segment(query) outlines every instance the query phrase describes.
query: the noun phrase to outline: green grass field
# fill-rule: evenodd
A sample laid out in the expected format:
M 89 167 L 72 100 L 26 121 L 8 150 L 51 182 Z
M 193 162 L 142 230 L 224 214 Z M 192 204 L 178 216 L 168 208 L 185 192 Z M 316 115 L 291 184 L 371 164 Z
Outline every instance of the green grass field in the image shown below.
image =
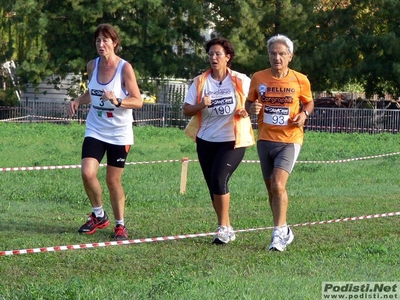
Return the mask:
M 28 254 L 0 256 L 0 299 L 278 299 L 321 299 L 321 283 L 332 281 L 398 281 L 400 277 L 400 217 L 394 216 L 318 225 L 294 227 L 295 240 L 284 253 L 267 252 L 272 231 L 268 229 L 237 233 L 237 240 L 225 246 L 211 245 L 212 236 L 118 246 Z M 338 163 L 311 163 L 311 161 L 328 161 L 381 155 L 400 151 L 400 135 L 382 134 L 336 134 L 307 132 L 303 149 L 288 184 L 289 202 L 288 223 L 294 224 L 400 211 L 400 154 Z M 68 169 L 0 172 L 0 251 L 104 242 L 110 241 L 111 227 L 101 230 L 90 236 L 78 234 L 77 229 L 84 223 L 91 208 L 82 186 L 79 169 Z M 216 228 L 216 220 L 198 162 L 189 162 L 187 193 L 180 195 L 181 162 L 164 162 L 160 163 L 126 165 L 123 183 L 127 199 L 125 221 L 132 239 L 148 238 L 213 232 Z M 37 124 L 0 124 L 0 168 L 79 165 L 84 126 L 76 124 L 67 125 Z M 231 179 L 231 219 L 234 229 L 266 228 L 273 224 L 265 188 L 258 163 L 243 162 Z M 155 127 L 135 127 L 135 143 L 128 157 L 128 162 L 145 162 L 165 160 L 197 159 L 195 145 L 180 129 Z M 246 151 L 245 160 L 258 160 L 255 146 Z M 103 205 L 112 217 L 108 195 L 105 189 Z M 104 186 L 105 168 L 100 168 L 99 177 Z

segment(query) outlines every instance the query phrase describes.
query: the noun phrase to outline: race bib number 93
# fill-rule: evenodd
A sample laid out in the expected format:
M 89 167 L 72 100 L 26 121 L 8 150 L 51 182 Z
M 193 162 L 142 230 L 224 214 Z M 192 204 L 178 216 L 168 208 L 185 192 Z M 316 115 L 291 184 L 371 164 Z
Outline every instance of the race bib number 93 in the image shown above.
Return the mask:
M 264 109 L 264 123 L 272 125 L 284 126 L 289 124 L 288 123 L 290 114 L 290 109 L 287 107 L 277 107 L 265 106 Z

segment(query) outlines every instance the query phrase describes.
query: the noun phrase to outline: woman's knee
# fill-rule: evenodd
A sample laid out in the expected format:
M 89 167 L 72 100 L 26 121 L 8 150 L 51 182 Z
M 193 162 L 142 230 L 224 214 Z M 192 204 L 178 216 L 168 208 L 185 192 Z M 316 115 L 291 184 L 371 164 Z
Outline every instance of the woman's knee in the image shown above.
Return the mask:
M 86 182 L 88 182 L 96 178 L 98 173 L 91 169 L 82 169 L 81 174 L 82 180 Z
M 228 191 L 228 183 L 229 177 L 227 178 L 223 178 L 219 177 L 217 178 L 213 178 L 211 182 L 212 182 L 211 187 L 212 193 L 218 195 L 223 195 L 227 193 Z
M 121 186 L 121 178 L 115 177 L 107 177 L 106 179 L 106 183 L 109 189 L 113 189 L 117 188 Z

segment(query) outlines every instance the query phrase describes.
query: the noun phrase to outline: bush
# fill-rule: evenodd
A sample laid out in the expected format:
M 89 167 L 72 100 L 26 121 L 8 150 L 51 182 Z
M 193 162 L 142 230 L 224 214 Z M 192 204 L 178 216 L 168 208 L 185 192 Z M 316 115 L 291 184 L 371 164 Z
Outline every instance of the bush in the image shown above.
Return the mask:
M 19 106 L 19 100 L 16 94 L 16 90 L 12 88 L 5 90 L 0 90 L 0 106 Z

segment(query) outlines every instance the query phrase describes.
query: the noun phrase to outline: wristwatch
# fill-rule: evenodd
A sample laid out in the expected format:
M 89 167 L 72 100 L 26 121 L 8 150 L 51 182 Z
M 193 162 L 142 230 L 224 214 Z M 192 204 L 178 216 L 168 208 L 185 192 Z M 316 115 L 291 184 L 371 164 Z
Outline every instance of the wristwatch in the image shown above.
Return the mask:
M 122 103 L 122 99 L 121 98 L 117 98 L 117 104 L 114 106 L 119 107 L 120 107 Z
M 303 110 L 303 111 L 308 119 L 309 116 L 309 112 L 307 110 Z

